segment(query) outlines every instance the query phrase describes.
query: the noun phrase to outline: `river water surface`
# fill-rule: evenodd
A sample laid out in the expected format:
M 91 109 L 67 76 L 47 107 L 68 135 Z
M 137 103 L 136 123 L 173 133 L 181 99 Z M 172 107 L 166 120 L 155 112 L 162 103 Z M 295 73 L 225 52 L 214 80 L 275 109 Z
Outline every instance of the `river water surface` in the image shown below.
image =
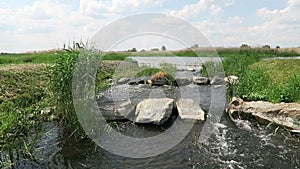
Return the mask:
M 71 137 L 64 134 L 63 129 L 54 123 L 45 123 L 46 133 L 33 154 L 40 160 L 36 162 L 24 160 L 19 162 L 16 168 L 91 168 L 110 169 L 114 168 L 119 169 L 151 168 L 172 169 L 201 168 L 205 169 L 234 168 L 252 168 L 289 169 L 300 168 L 300 136 L 291 134 L 283 129 L 275 130 L 275 126 L 270 126 L 260 125 L 255 122 L 243 121 L 231 122 L 225 113 L 221 112 L 221 117 L 220 121 L 213 124 L 212 133 L 206 142 L 199 142 L 199 138 L 205 122 L 196 122 L 187 136 L 178 144 L 168 151 L 157 156 L 145 158 L 131 158 L 115 155 L 96 145 L 91 140 L 84 140 L 78 141 Z M 161 126 L 136 124 L 130 121 L 122 121 L 117 123 L 117 127 L 120 132 L 135 137 L 150 137 L 156 135 L 165 131 L 168 126 Z M 199 101 L 206 111 L 210 106 L 210 94 L 213 86 L 199 86 L 199 90 L 201 97 Z M 141 89 L 134 93 L 141 95 L 140 100 L 144 95 L 148 97 L 153 88 L 147 88 L 142 90 L 140 86 L 128 87 L 130 88 Z M 111 106 L 110 98 L 106 96 L 106 99 L 99 100 L 99 106 L 104 107 Z M 173 95 L 169 88 L 162 89 L 167 97 Z M 177 118 L 176 114 L 171 117 L 170 124 Z M 125 86 L 120 86 L 114 90 L 127 88 Z M 157 93 L 151 97 L 163 97 Z M 141 145 L 146 147 L 150 145 Z

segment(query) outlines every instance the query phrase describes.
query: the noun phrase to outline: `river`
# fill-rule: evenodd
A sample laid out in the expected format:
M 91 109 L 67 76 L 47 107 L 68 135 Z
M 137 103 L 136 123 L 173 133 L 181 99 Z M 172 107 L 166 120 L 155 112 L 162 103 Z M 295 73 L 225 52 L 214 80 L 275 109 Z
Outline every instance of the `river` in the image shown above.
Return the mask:
M 151 168 L 172 169 L 176 168 L 180 169 L 195 168 L 212 169 L 243 168 L 247 169 L 251 168 L 255 169 L 259 168 L 284 169 L 300 168 L 300 134 L 291 134 L 286 130 L 281 128 L 277 130 L 275 126 L 260 125 L 254 121 L 238 121 L 234 123 L 227 117 L 226 113 L 220 112 L 221 116 L 220 121 L 213 123 L 212 133 L 206 142 L 199 142 L 199 138 L 205 123 L 201 122 L 196 122 L 185 138 L 178 144 L 166 152 L 153 157 L 143 158 L 132 158 L 124 157 L 111 153 L 96 145 L 91 140 L 83 140 L 79 141 L 64 134 L 64 130 L 55 123 L 45 123 L 45 133 L 34 152 L 35 157 L 39 159 L 38 161 L 22 160 L 17 163 L 16 168 L 94 168 L 109 169 L 113 168 L 120 169 Z M 121 133 L 135 137 L 150 137 L 164 132 L 168 126 L 163 127 L 152 125 L 146 125 L 136 124 L 130 121 L 122 121 L 117 123 L 118 129 Z M 199 91 L 202 98 L 200 101 L 206 111 L 210 106 L 210 98 L 212 87 L 208 86 L 200 86 Z M 142 98 L 149 95 L 153 88 L 148 88 L 135 93 Z M 112 103 L 107 100 L 100 100 L 99 105 L 106 107 Z M 177 116 L 172 114 L 170 125 L 174 122 Z M 167 97 L 174 94 L 166 92 Z M 119 89 L 123 89 L 127 86 L 120 86 Z M 155 94 L 151 97 L 160 97 Z M 145 144 L 144 147 L 150 146 Z M 133 88 L 141 88 L 137 86 Z M 170 89 L 167 87 L 165 91 Z
M 97 145 L 88 139 L 78 140 L 71 136 L 66 135 L 63 128 L 54 122 L 44 124 L 45 131 L 40 142 L 37 145 L 33 153 L 34 157 L 38 160 L 20 160 L 16 162 L 15 168 L 67 168 L 124 169 L 150 169 L 154 168 L 163 169 L 186 169 L 191 168 L 202 169 L 255 169 L 259 168 L 270 169 L 295 169 L 300 168 L 300 134 L 291 134 L 287 130 L 271 125 L 268 126 L 259 124 L 255 121 L 242 121 L 232 122 L 228 117 L 223 109 L 216 113 L 220 115 L 220 119 L 212 124 L 210 130 L 211 134 L 205 142 L 198 141 L 206 122 L 199 122 L 195 123 L 184 139 L 178 144 L 166 152 L 155 156 L 144 158 L 135 158 L 123 157 L 112 153 Z M 174 113 L 166 126 L 161 126 L 136 124 L 130 121 L 124 121 L 116 122 L 115 125 L 120 133 L 134 137 L 149 137 L 157 135 L 166 131 L 174 122 L 179 117 Z M 144 98 L 151 97 L 178 97 L 178 95 L 174 94 L 173 89 L 168 88 L 161 90 L 158 88 L 146 88 L 140 91 L 141 87 L 135 86 L 133 91 L 133 95 L 129 95 L 133 102 L 137 102 Z M 211 107 L 212 91 L 217 86 L 199 86 L 198 89 L 200 96 L 199 101 L 201 106 L 208 112 Z M 184 60 L 180 59 L 172 63 L 179 64 L 184 63 L 193 64 L 196 59 L 203 61 L 209 61 L 205 58 L 184 58 Z M 99 107 L 104 107 L 111 106 L 112 101 L 110 97 L 105 97 L 109 99 L 98 100 Z M 157 65 L 165 60 L 158 60 L 154 57 L 142 57 L 145 62 L 149 58 L 152 64 Z M 125 85 L 117 88 L 121 90 L 131 88 Z M 191 92 L 185 95 L 189 97 L 196 93 L 191 90 L 187 90 Z M 151 148 L 149 144 L 135 146 L 142 146 Z M 170 58 L 164 58 L 168 63 L 170 63 Z M 136 58 L 132 58 L 140 63 L 142 62 Z M 219 103 L 214 103 L 216 107 Z M 111 89 L 104 92 L 112 91 Z M 217 57 L 214 61 L 218 61 Z

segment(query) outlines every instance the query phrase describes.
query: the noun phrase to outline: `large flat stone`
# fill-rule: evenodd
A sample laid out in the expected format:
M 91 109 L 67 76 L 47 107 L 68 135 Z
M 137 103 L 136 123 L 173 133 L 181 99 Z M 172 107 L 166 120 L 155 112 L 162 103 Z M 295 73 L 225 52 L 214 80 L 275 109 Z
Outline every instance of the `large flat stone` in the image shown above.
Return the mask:
M 253 116 L 260 122 L 270 122 L 297 130 L 300 130 L 300 104 L 294 103 L 282 103 L 274 104 L 269 102 L 261 101 L 244 102 L 243 100 L 239 99 L 235 99 L 231 102 L 229 110 L 229 115 L 233 118 L 237 117 L 241 118 L 246 117 Z
M 198 103 L 191 99 L 180 99 L 176 102 L 177 110 L 178 108 L 178 113 L 181 119 L 186 120 L 199 120 L 203 121 L 205 118 L 205 114 L 201 107 L 200 107 Z
M 163 124 L 164 122 L 168 120 L 168 119 L 172 113 L 174 104 L 174 100 L 173 99 L 165 98 L 160 99 L 155 98 L 151 99 L 146 99 L 137 104 L 135 115 L 135 122 L 140 123 L 151 123 L 159 125 Z

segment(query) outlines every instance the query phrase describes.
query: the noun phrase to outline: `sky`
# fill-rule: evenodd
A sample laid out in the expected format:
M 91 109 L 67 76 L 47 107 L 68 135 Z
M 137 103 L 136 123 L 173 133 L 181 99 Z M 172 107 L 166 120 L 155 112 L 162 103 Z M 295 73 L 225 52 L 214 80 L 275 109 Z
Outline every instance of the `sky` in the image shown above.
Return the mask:
M 0 52 L 21 52 L 47 50 L 61 48 L 64 44 L 68 44 L 74 41 L 89 41 L 97 32 L 107 25 L 127 16 L 145 13 L 154 13 L 165 14 L 183 19 L 191 24 L 195 27 L 208 39 L 212 46 L 219 47 L 238 47 L 242 44 L 245 43 L 255 47 L 265 45 L 285 47 L 300 47 L 300 0 L 193 0 L 188 0 L 184 1 L 178 0 L 71 0 L 24 0 L 20 1 L 14 0 L 0 0 Z M 170 39 L 150 35 L 146 35 L 142 38 L 133 37 L 123 44 L 115 48 L 115 50 L 122 50 L 127 48 L 148 49 L 155 47 L 160 48 L 161 45 L 165 45 L 169 49 L 174 49 L 183 47 L 170 42 Z M 145 18 L 144 22 L 148 22 Z

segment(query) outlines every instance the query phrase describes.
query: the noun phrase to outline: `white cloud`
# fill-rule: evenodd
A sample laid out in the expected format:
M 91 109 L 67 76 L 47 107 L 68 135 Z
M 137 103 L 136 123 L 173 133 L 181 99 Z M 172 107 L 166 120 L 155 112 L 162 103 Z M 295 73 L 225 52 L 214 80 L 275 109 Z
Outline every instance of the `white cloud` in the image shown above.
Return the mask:
M 225 11 L 219 6 L 213 5 L 210 6 L 211 14 L 216 16 L 219 15 Z
M 229 17 L 227 19 L 211 18 L 201 21 L 195 24 L 207 37 L 215 46 L 238 46 L 243 43 L 247 43 L 253 46 L 258 46 L 268 44 L 274 47 L 278 45 L 287 47 L 292 46 L 299 46 L 300 42 L 298 36 L 300 33 L 300 16 L 298 11 L 300 11 L 300 1 L 296 0 L 289 0 L 284 8 L 280 9 L 275 9 L 271 10 L 265 7 L 257 10 L 256 15 L 260 21 L 257 25 L 252 25 L 245 19 L 239 16 Z
M 170 14 L 175 16 L 187 19 L 190 19 L 198 17 L 200 14 L 201 13 L 208 11 L 213 15 L 219 15 L 224 11 L 224 7 L 230 6 L 234 4 L 234 1 L 232 0 L 199 0 L 197 3 L 186 5 L 181 9 L 179 10 L 174 10 L 170 11 Z
M 16 9 L 10 9 L 3 6 L 0 9 L 0 39 L 8 39 L 12 43 L 0 42 L 0 51 L 23 51 L 36 49 L 37 50 L 45 49 L 58 46 L 57 43 L 63 43 L 67 41 L 78 40 L 82 39 L 87 40 L 91 38 L 97 31 L 107 24 L 119 18 L 129 15 L 155 9 L 160 9 L 167 0 L 159 1 L 161 0 L 130 0 L 126 1 L 122 0 L 113 0 L 109 1 L 99 0 L 80 0 L 77 7 L 72 6 L 74 2 L 73 0 L 68 1 L 58 0 L 35 0 L 32 4 Z M 23 43 L 20 41 L 27 41 L 27 43 Z
M 0 52 L 7 51 L 21 51 L 47 49 L 57 47 L 61 47 L 64 42 L 83 39 L 84 40 L 91 38 L 97 31 L 107 24 L 120 18 L 134 14 L 146 12 L 152 12 L 165 13 L 185 19 L 191 22 L 204 33 L 213 44 L 217 46 L 238 46 L 242 43 L 248 43 L 251 45 L 261 45 L 265 44 L 285 46 L 298 46 L 300 43 L 298 36 L 300 33 L 300 0 L 288 0 L 285 7 L 278 9 L 267 7 L 257 9 L 256 13 L 251 13 L 252 17 L 257 17 L 255 24 L 242 16 L 242 13 L 229 13 L 227 7 L 234 5 L 234 0 L 200 0 L 195 3 L 180 6 L 178 1 L 170 0 L 79 0 L 77 4 L 72 0 L 67 1 L 63 0 L 36 0 L 31 5 L 27 5 L 22 8 L 10 9 L 5 5 L 0 7 Z M 163 19 L 154 21 L 153 25 L 169 22 Z M 183 28 L 178 24 L 178 31 Z M 127 26 L 124 24 L 119 27 Z
M 121 16 L 125 14 L 128 15 L 133 13 L 142 12 L 146 9 L 157 8 L 159 8 L 163 6 L 164 1 L 154 0 L 126 0 L 128 1 L 120 0 L 102 1 L 92 0 L 81 0 L 79 6 L 80 12 L 86 15 L 93 17 L 97 17 L 116 16 Z
M 31 5 L 27 5 L 22 8 L 16 9 L 14 10 L 6 8 L 0 8 L 0 38 L 5 40 L 4 42 L 0 42 L 3 45 L 0 45 L 0 51 L 15 51 L 40 50 L 58 47 L 60 43 L 63 43 L 69 40 L 79 39 L 83 34 L 82 34 L 84 26 L 87 26 L 88 19 L 84 16 L 78 13 L 71 10 L 71 6 L 60 1 L 42 0 L 40 1 L 36 1 Z M 5 43 L 10 42 L 12 43 Z
M 266 8 L 264 8 L 257 10 L 257 16 L 263 19 L 265 21 L 260 25 L 254 26 L 248 29 L 254 33 L 264 35 L 264 38 L 269 39 L 267 40 L 271 41 L 288 45 L 292 45 L 298 42 L 299 44 L 299 39 L 298 41 L 296 37 L 300 34 L 300 17 L 299 13 L 300 9 L 300 1 L 298 0 L 288 0 L 287 5 L 284 9 L 278 9 L 270 10 Z
M 241 25 L 244 21 L 238 16 L 233 16 L 235 17 L 230 17 L 225 20 L 222 21 L 218 20 L 206 20 L 199 22 L 201 23 L 196 24 L 197 28 L 205 35 L 206 35 L 209 40 L 214 44 L 211 45 L 218 46 L 236 46 L 236 44 L 241 44 L 246 39 L 248 38 L 244 36 L 248 34 L 245 30 L 246 28 L 241 26 Z

